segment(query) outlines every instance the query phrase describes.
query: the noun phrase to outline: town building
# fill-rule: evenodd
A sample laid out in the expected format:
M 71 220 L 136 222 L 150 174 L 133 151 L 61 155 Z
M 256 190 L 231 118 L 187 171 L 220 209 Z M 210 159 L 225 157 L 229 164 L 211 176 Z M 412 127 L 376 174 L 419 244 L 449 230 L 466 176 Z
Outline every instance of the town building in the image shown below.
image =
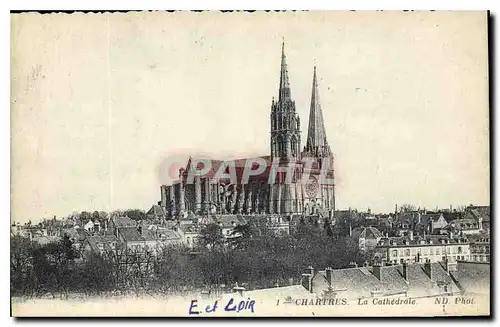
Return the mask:
M 475 262 L 490 262 L 490 235 L 486 233 L 480 233 L 482 234 L 470 235 L 468 237 L 470 244 L 470 260 L 468 261 Z
M 466 219 L 459 219 L 451 221 L 450 222 L 445 228 L 447 230 L 463 235 L 468 235 L 479 234 L 482 230 L 480 223 L 474 219 L 468 218 L 464 218 Z
M 384 237 L 382 234 L 377 228 L 373 227 L 357 227 L 352 232 L 352 238 L 357 241 L 360 251 L 368 251 L 372 250 L 376 248 L 380 241 Z
M 471 206 L 473 205 L 469 206 L 465 209 L 464 218 L 467 219 L 472 219 L 476 221 L 477 221 L 479 229 L 487 231 L 490 230 L 490 207 L 488 206 Z
M 92 236 L 87 236 L 82 242 L 81 251 L 84 256 L 90 253 L 96 253 L 102 255 L 109 253 L 115 253 L 119 245 L 118 240 L 114 235 L 94 235 Z
M 470 245 L 468 240 L 464 237 L 449 235 L 428 235 L 424 237 L 394 237 L 381 239 L 375 250 L 374 260 L 377 262 L 398 264 L 401 263 L 421 263 L 427 260 L 431 262 L 446 262 L 452 270 L 455 269 L 457 260 L 466 261 L 470 260 Z
M 191 248 L 195 248 L 198 243 L 198 240 L 201 229 L 200 225 L 196 224 L 180 224 L 176 229 L 176 230 L 180 236 L 183 243 L 187 246 Z

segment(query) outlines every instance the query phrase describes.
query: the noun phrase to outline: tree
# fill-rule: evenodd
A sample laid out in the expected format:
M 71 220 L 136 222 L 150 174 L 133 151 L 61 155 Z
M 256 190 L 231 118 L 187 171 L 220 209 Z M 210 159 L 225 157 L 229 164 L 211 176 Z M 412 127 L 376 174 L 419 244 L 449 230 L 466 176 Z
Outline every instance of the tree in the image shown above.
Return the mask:
M 335 299 L 337 294 L 334 290 L 330 284 L 327 289 L 323 291 L 322 298 L 325 299 Z
M 125 215 L 131 219 L 137 221 L 144 220 L 146 217 L 146 215 L 144 211 L 139 209 L 129 209 L 124 212 Z
M 332 237 L 333 235 L 332 227 L 331 226 L 330 219 L 327 217 L 324 222 L 324 228 L 326 232 L 327 236 Z
M 400 212 L 411 212 L 416 210 L 416 207 L 414 205 L 408 204 L 402 204 L 400 208 Z
M 82 264 L 74 275 L 77 277 L 73 286 L 73 290 L 79 290 L 88 295 L 100 295 L 106 292 L 110 292 L 115 290 L 118 288 L 116 276 L 114 269 L 113 259 L 105 253 L 102 255 L 98 253 L 92 252 L 85 258 Z
M 86 211 L 82 211 L 80 214 L 79 219 L 82 223 L 83 224 L 84 224 L 89 221 L 92 217 L 91 213 L 90 213 Z
M 11 245 L 10 252 L 11 256 L 10 267 L 10 281 L 11 293 L 14 295 L 23 295 L 32 296 L 36 290 L 36 282 L 30 255 L 32 250 L 32 245 L 29 239 L 16 235 L 11 237 Z
M 64 234 L 59 244 L 62 252 L 65 257 L 65 259 L 69 262 L 73 261 L 74 259 L 78 257 L 77 251 L 75 249 L 72 242 L 67 234 Z
M 224 239 L 221 228 L 216 224 L 212 223 L 204 226 L 201 230 L 198 239 L 199 245 L 206 248 L 211 251 L 220 249 L 224 243 Z
M 98 211 L 94 211 L 92 215 L 92 220 L 95 221 L 99 221 L 100 215 Z

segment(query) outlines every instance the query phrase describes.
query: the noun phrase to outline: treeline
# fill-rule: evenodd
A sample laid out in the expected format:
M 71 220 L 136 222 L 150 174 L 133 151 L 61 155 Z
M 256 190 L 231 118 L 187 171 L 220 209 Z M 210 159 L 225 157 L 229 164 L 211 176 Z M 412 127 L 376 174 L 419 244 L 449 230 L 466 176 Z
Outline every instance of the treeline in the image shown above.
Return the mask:
M 266 221 L 255 220 L 246 225 L 236 227 L 231 237 L 225 239 L 219 226 L 214 224 L 206 225 L 201 231 L 197 247 L 192 249 L 182 246 L 171 246 L 163 248 L 159 253 L 144 252 L 140 253 L 126 253 L 124 249 L 102 253 L 78 253 L 68 237 L 64 237 L 60 242 L 41 246 L 17 236 L 11 238 L 11 292 L 13 296 L 43 296 L 66 297 L 71 294 L 93 295 L 122 294 L 166 294 L 194 290 L 219 291 L 230 288 L 236 283 L 251 289 L 298 284 L 305 268 L 310 265 L 321 269 L 326 267 L 339 268 L 347 266 L 352 260 L 362 264 L 364 259 L 357 246 L 349 237 L 338 235 L 326 221 L 325 226 L 303 221 L 289 234 L 277 234 L 269 228 Z

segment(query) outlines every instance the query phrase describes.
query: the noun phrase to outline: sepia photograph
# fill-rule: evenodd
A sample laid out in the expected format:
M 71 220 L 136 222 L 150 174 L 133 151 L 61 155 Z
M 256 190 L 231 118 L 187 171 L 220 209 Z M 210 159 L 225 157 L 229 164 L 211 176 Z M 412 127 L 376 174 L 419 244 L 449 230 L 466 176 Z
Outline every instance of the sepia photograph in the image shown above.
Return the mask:
M 16 317 L 415 317 L 490 316 L 490 215 L 490 176 L 489 11 L 175 11 L 77 12 L 69 13 L 16 12 L 10 14 L 11 211 L 10 222 L 10 315 Z

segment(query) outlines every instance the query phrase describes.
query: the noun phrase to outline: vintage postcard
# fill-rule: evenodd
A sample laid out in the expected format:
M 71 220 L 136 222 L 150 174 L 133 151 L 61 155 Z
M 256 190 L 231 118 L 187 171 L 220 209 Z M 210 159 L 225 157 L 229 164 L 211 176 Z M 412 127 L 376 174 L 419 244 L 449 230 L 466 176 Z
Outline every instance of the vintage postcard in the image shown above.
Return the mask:
M 11 13 L 11 256 L 10 267 L 11 315 L 17 317 L 56 316 L 257 317 L 353 317 L 490 316 L 490 196 L 488 12 L 438 11 L 213 12 Z

